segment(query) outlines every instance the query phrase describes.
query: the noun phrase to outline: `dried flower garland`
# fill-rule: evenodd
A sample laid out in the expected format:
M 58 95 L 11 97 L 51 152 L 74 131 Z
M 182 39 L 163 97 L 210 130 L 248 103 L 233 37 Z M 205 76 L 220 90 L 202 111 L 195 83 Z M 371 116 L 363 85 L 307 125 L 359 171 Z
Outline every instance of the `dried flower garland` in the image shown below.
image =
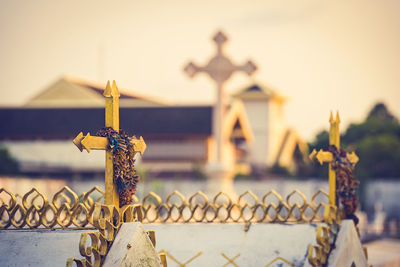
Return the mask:
M 346 219 L 352 219 L 357 226 L 359 220 L 355 214 L 358 206 L 358 200 L 356 190 L 359 186 L 360 182 L 354 178 L 354 164 L 349 159 L 346 152 L 342 149 L 337 149 L 337 147 L 331 144 L 325 151 L 331 152 L 333 156 L 332 168 L 336 174 L 336 189 L 337 195 L 341 204 L 342 204 Z
M 108 149 L 111 149 L 113 153 L 113 179 L 115 184 L 117 184 L 119 196 L 119 205 L 120 207 L 131 204 L 133 200 L 133 196 L 136 192 L 136 187 L 139 180 L 139 176 L 135 175 L 135 171 L 134 166 L 135 161 L 134 157 L 135 153 L 133 144 L 131 142 L 132 137 L 129 137 L 127 133 L 122 129 L 118 132 L 110 127 L 107 127 L 100 130 L 96 133 L 96 136 L 107 137 L 109 145 Z

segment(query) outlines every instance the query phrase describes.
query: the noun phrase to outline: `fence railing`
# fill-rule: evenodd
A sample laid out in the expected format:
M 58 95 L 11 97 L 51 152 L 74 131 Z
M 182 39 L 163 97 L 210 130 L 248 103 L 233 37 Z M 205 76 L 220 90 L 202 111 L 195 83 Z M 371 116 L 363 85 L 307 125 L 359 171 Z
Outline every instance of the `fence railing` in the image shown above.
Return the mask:
M 140 199 L 134 196 L 134 204 L 123 208 L 122 211 L 126 211 L 130 207 L 136 207 L 130 211 L 137 213 L 132 215 L 141 219 L 142 223 L 300 223 L 319 222 L 323 221 L 324 207 L 329 201 L 327 192 L 319 190 L 308 200 L 299 190 L 294 190 L 284 198 L 274 190 L 270 190 L 260 197 L 255 194 L 249 190 L 234 198 L 223 192 L 216 194 L 213 198 L 209 198 L 206 194 L 200 191 L 187 197 L 178 191 L 175 191 L 163 199 L 152 191 Z M 24 195 L 16 195 L 0 187 L 0 229 L 52 228 L 87 228 L 94 227 L 93 220 L 94 203 L 103 201 L 104 193 L 100 188 L 94 187 L 87 192 L 79 195 L 66 186 L 52 196 L 51 201 L 35 187 Z

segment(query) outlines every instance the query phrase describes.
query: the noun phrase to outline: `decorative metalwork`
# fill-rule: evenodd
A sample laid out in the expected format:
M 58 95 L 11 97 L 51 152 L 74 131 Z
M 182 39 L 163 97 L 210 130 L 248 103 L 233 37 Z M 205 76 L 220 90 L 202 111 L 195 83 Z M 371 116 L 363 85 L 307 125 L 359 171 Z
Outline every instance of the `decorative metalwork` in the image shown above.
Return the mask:
M 119 123 L 119 102 L 120 92 L 114 80 L 111 87 L 109 80 L 104 91 L 105 101 L 105 128 L 99 131 L 97 136 L 91 136 L 89 132 L 85 137 L 81 131 L 73 141 L 81 152 L 85 149 L 89 152 L 92 150 L 106 150 L 105 183 L 105 204 L 121 207 L 132 203 L 132 196 L 136 191 L 136 184 L 139 178 L 135 175 L 134 164 L 134 158 L 135 154 L 139 153 L 143 154 L 146 148 L 146 144 L 141 136 L 139 140 L 135 137 L 130 137 L 123 131 L 120 132 Z
M 62 189 L 55 193 L 51 201 L 42 193 L 38 189 L 34 188 L 21 197 L 13 194 L 4 188 L 0 188 L 0 229 L 25 229 L 46 228 L 50 229 L 61 228 L 95 228 L 93 219 L 93 215 L 95 208 L 95 203 L 102 201 L 104 197 L 104 193 L 97 185 L 87 192 L 83 193 L 79 196 L 66 185 Z M 123 216 L 125 216 L 124 220 L 133 217 L 142 219 L 142 215 L 140 205 L 132 205 L 128 206 L 124 206 L 120 211 Z
M 360 182 L 354 179 L 353 170 L 355 165 L 359 159 L 357 155 L 353 151 L 350 155 L 340 148 L 340 133 L 339 128 L 340 120 L 338 112 L 334 120 L 331 112 L 330 119 L 329 145 L 327 149 L 317 151 L 314 149 L 310 155 L 310 160 L 317 161 L 322 165 L 325 161 L 329 163 L 329 205 L 325 205 L 324 216 L 324 221 L 327 225 L 318 225 L 316 238 L 317 246 L 310 246 L 308 252 L 308 260 L 312 266 L 324 266 L 327 261 L 328 256 L 335 242 L 339 230 L 340 218 L 352 219 L 357 226 L 358 219 L 354 214 L 358 204 L 358 200 L 355 193 L 355 190 Z M 340 207 L 337 200 L 339 195 Z
M 317 246 L 310 245 L 308 249 L 307 257 L 310 264 L 315 267 L 325 266 L 326 261 L 327 263 L 328 256 L 334 244 L 339 230 L 340 220 L 340 216 L 336 206 L 330 205 L 326 205 L 324 212 L 324 222 L 327 225 L 317 225 L 317 232 L 316 236 Z
M 169 258 L 176 263 L 181 267 L 186 267 L 187 265 L 188 264 L 194 260 L 199 257 L 204 253 L 200 251 L 200 252 L 195 255 L 194 256 L 183 263 L 178 260 L 169 253 L 167 251 L 163 250 L 162 250 L 158 253 L 165 253 L 167 256 Z
M 235 223 L 295 223 L 318 222 L 323 221 L 323 209 L 328 201 L 328 194 L 322 190 L 317 191 L 311 198 L 311 203 L 300 191 L 295 190 L 288 195 L 285 200 L 273 189 L 260 198 L 249 190 L 239 196 L 236 201 L 223 192 L 218 193 L 211 201 L 204 192 L 199 191 L 187 198 L 179 191 L 175 191 L 166 197 L 165 201 L 158 195 L 153 192 L 148 193 L 141 201 L 136 195 L 133 199 L 134 205 L 123 206 L 122 210 L 133 207 L 134 217 L 142 217 L 144 223 L 197 223 L 204 222 Z M 34 188 L 21 197 L 15 195 L 3 188 L 0 188 L 0 229 L 55 228 L 94 228 L 93 215 L 95 203 L 103 201 L 104 192 L 97 186 L 79 196 L 66 185 L 52 197 L 51 201 L 42 193 L 38 189 Z
M 120 226 L 124 222 L 141 221 L 142 217 L 134 217 L 135 211 L 133 211 L 139 207 L 127 206 L 119 210 L 113 205 L 105 205 L 98 203 L 94 203 L 93 218 L 93 224 L 98 231 L 98 232 L 81 233 L 81 236 L 79 246 L 79 251 L 83 259 L 71 258 L 67 260 L 66 267 L 72 267 L 74 262 L 77 266 L 94 267 L 100 267 L 111 245 L 115 238 Z M 136 214 L 140 214 L 139 210 Z
M 285 201 L 276 191 L 272 190 L 266 193 L 260 200 L 252 191 L 249 190 L 240 195 L 236 201 L 223 192 L 218 193 L 211 201 L 203 192 L 199 191 L 194 194 L 187 199 L 179 191 L 175 191 L 166 197 L 165 201 L 159 196 L 153 192 L 148 193 L 141 202 L 141 206 L 143 210 L 143 222 L 148 223 L 199 223 L 203 222 L 226 223 L 294 223 L 319 222 L 323 221 L 323 208 L 328 202 L 328 194 L 322 190 L 317 191 L 312 197 L 311 202 L 307 202 L 307 198 L 300 191 L 295 190 L 287 196 Z
M 317 152 L 315 148 L 309 156 L 312 161 L 318 161 L 321 165 L 325 162 L 329 162 L 329 197 L 330 201 L 329 204 L 334 205 L 338 205 L 336 200 L 337 196 L 336 190 L 338 187 L 336 184 L 338 179 L 339 187 L 344 183 L 340 176 L 344 176 L 340 169 L 341 162 L 341 158 L 346 158 L 347 163 L 349 167 L 354 168 L 354 165 L 358 162 L 359 158 L 354 152 L 348 153 L 340 149 L 340 135 L 339 126 L 340 122 L 339 113 L 336 114 L 336 118 L 334 120 L 331 112 L 329 123 L 330 121 L 329 140 L 329 148 L 325 151 L 321 149 Z M 337 172 L 340 175 L 337 178 Z
M 51 201 L 42 193 L 38 189 L 34 188 L 21 197 L 13 194 L 4 188 L 0 188 L 0 229 L 13 229 L 36 228 L 73 228 L 94 227 L 92 217 L 94 210 L 94 203 L 102 200 L 104 196 L 104 192 L 97 186 L 79 196 L 66 185 L 59 191 L 55 193 Z

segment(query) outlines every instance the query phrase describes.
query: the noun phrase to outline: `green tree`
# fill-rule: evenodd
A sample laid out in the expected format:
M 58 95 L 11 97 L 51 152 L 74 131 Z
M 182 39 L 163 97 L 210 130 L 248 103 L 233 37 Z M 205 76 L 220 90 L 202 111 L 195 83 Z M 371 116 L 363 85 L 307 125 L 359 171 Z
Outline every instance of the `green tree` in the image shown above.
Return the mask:
M 9 152 L 6 148 L 0 147 L 0 174 L 18 174 L 19 172 L 19 165 L 17 161 L 13 158 L 11 156 Z
M 382 178 L 399 178 L 400 174 L 400 138 L 391 134 L 381 134 L 374 136 L 367 136 L 361 139 L 356 145 L 356 150 L 360 157 L 360 161 L 355 170 L 356 177 L 362 179 L 373 178 L 377 179 Z
M 355 171 L 356 177 L 361 180 L 385 178 L 400 178 L 400 125 L 398 120 L 388 109 L 383 103 L 377 103 L 371 110 L 364 122 L 357 124 L 351 124 L 343 135 L 342 138 L 343 147 L 349 151 L 354 149 L 361 160 L 357 165 Z
M 358 124 L 352 123 L 341 136 L 341 145 L 347 152 L 355 151 L 360 160 L 355 169 L 355 174 L 358 179 L 365 181 L 368 179 L 391 178 L 400 178 L 400 125 L 398 120 L 388 109 L 384 103 L 377 103 L 371 110 L 364 121 Z M 309 145 L 310 151 L 314 148 L 318 150 L 327 147 L 329 140 L 329 135 L 327 131 L 321 131 Z M 317 166 L 320 164 L 314 164 L 309 167 L 313 169 L 310 172 L 310 176 L 326 179 L 327 175 L 327 166 Z

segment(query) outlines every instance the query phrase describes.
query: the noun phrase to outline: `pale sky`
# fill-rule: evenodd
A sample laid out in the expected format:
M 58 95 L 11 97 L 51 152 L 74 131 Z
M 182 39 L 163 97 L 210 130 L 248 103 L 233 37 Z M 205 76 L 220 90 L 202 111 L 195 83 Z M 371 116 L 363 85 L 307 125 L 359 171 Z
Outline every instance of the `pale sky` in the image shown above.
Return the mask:
M 222 29 L 230 38 L 226 51 L 234 62 L 240 64 L 251 58 L 260 69 L 250 78 L 242 74 L 237 74 L 226 84 L 227 93 L 233 93 L 254 81 L 273 86 L 280 93 L 289 97 L 286 107 L 286 118 L 289 125 L 298 130 L 301 136 L 308 139 L 321 129 L 328 126 L 329 111 L 339 109 L 344 128 L 351 122 L 361 121 L 376 101 L 384 101 L 396 115 L 400 117 L 400 0 L 305 0 L 215 1 L 157 1 L 153 0 L 109 1 L 0 0 L 0 62 L 1 106 L 13 106 L 22 104 L 62 75 L 72 75 L 106 84 L 107 79 L 116 80 L 119 87 L 164 98 L 178 103 L 211 103 L 215 98 L 214 84 L 207 76 L 200 75 L 191 81 L 182 71 L 184 65 L 190 60 L 203 65 L 214 53 L 214 46 L 210 39 L 218 29 Z

